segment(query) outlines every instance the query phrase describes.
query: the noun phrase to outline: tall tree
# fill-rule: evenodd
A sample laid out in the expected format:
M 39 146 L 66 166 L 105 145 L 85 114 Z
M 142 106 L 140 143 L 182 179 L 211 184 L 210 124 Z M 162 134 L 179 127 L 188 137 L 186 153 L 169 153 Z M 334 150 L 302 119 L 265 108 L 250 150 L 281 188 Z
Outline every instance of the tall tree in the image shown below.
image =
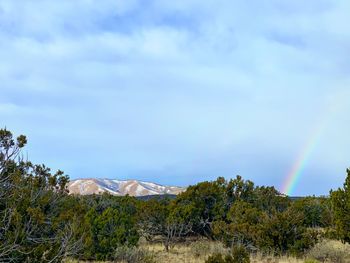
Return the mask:
M 330 191 L 332 206 L 334 213 L 334 222 L 336 226 L 336 229 L 340 239 L 344 242 L 350 243 L 350 169 L 347 169 L 347 176 L 344 183 L 343 188 L 339 188 L 335 191 Z
M 210 182 L 201 182 L 196 185 L 188 187 L 186 191 L 180 194 L 174 201 L 174 205 L 181 207 L 186 207 L 188 219 L 191 223 L 193 227 L 192 229 L 195 233 L 211 238 L 213 237 L 212 229 L 212 225 L 214 221 L 222 219 L 225 215 L 226 211 L 225 198 L 226 183 L 223 178 L 219 177 L 216 181 Z
M 105 194 L 101 196 L 93 196 L 93 199 L 91 203 L 93 205 L 85 215 L 86 222 L 89 226 L 88 237 L 85 243 L 84 252 L 84 259 L 110 260 L 113 259 L 115 248 L 123 246 L 135 246 L 139 240 L 139 236 L 136 225 L 136 199 L 128 196 L 122 197 L 116 197 L 108 194 Z
M 151 240 L 156 237 L 161 239 L 167 252 L 175 243 L 184 239 L 188 234 L 192 232 L 191 212 L 192 210 L 190 206 L 182 206 L 177 204 L 173 201 L 167 200 L 156 200 L 155 199 L 139 203 L 140 207 L 139 226 L 140 232 L 146 239 Z
M 80 239 L 75 237 L 75 230 L 77 226 L 72 218 L 63 219 L 63 214 L 67 212 L 59 209 L 59 205 L 67 197 L 66 188 L 68 178 L 61 170 L 53 174 L 45 165 L 34 165 L 21 157 L 21 149 L 26 145 L 27 141 L 26 137 L 22 135 L 14 139 L 12 132 L 2 128 L 0 131 L 0 262 L 59 262 L 65 257 L 69 256 L 78 252 L 80 248 Z M 62 220 L 57 221 L 60 216 Z

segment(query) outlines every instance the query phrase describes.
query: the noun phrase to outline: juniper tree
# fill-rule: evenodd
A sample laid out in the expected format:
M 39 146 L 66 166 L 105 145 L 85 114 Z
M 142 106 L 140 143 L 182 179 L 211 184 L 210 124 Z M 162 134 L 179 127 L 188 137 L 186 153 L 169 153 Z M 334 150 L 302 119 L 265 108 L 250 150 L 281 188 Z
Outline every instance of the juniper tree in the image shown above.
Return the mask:
M 26 137 L 22 135 L 15 139 L 11 132 L 6 129 L 0 129 L 0 262 L 59 262 L 65 257 L 77 253 L 80 248 L 80 239 L 75 237 L 75 231 L 77 226 L 71 218 L 64 218 L 63 214 L 68 212 L 60 209 L 60 204 L 62 204 L 67 196 L 66 189 L 66 185 L 68 181 L 68 177 L 61 171 L 53 173 L 44 165 L 35 165 L 28 161 L 23 159 L 21 153 L 22 148 L 26 145 L 27 141 Z
M 337 232 L 340 239 L 344 242 L 350 243 L 350 169 L 347 169 L 347 176 L 344 183 L 343 188 L 339 188 L 335 191 L 331 191 L 330 195 L 331 197 L 331 201 L 334 214 L 334 219 L 336 227 Z

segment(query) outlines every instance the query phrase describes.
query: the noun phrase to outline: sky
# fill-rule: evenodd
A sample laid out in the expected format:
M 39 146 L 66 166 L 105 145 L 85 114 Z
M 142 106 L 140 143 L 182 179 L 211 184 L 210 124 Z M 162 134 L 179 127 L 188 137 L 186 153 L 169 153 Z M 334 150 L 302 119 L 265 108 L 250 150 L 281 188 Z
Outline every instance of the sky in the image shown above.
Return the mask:
M 271 185 L 281 190 L 289 174 L 301 162 L 292 195 L 327 195 L 330 189 L 343 186 L 346 168 L 350 166 L 350 53 L 349 0 L 250 0 L 179 0 L 175 1 L 147 0 L 62 0 L 58 1 L 28 0 L 0 0 L 0 125 L 18 134 L 24 134 L 29 138 L 25 153 L 34 162 L 65 171 L 71 179 L 97 177 L 117 179 L 139 179 L 158 183 L 183 186 L 223 176 L 228 179 L 240 175 L 260 185 Z

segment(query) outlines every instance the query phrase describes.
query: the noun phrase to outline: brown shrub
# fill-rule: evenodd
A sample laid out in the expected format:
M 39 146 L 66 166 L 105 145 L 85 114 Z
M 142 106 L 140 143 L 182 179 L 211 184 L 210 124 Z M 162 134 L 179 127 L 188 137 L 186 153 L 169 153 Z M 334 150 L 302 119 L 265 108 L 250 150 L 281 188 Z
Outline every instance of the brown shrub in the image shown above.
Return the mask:
M 309 250 L 307 254 L 306 254 L 308 258 L 315 259 L 322 262 L 343 263 L 349 263 L 350 261 L 350 245 L 344 244 L 343 245 L 340 241 L 330 240 L 324 240 L 319 243 L 315 245 L 312 249 Z

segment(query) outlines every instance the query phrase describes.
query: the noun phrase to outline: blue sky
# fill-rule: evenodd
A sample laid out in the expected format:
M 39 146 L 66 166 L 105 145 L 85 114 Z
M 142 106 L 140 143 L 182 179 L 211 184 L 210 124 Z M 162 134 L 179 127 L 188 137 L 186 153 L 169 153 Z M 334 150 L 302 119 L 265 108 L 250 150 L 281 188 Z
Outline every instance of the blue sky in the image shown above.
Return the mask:
M 62 169 L 73 178 L 89 177 L 132 178 L 167 184 L 185 185 L 222 176 L 229 178 L 238 174 L 260 185 L 274 185 L 279 189 L 318 123 L 325 123 L 325 127 L 311 154 L 293 194 L 327 194 L 330 188 L 341 186 L 345 177 L 345 170 L 350 164 L 350 74 L 350 33 L 349 20 L 350 2 L 346 0 L 331 1 L 323 0 L 251 0 L 210 1 L 188 0 L 167 1 L 153 0 L 74 0 L 47 1 L 35 0 L 0 0 L 0 124 L 15 132 L 27 135 L 30 140 L 26 151 L 33 162 L 46 164 L 54 169 Z

